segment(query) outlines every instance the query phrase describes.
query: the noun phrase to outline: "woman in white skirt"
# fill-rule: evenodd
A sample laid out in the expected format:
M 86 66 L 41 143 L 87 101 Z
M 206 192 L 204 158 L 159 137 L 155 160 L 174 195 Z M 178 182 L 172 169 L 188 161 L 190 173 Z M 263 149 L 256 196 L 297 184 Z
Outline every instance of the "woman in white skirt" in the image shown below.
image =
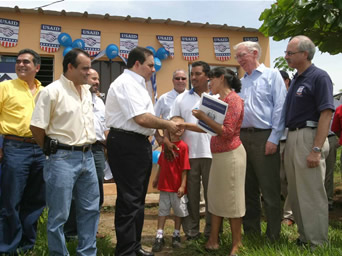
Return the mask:
M 246 153 L 244 148 L 240 139 L 240 130 L 244 114 L 243 101 L 237 94 L 241 88 L 241 82 L 232 70 L 221 67 L 212 69 L 209 74 L 210 82 L 209 87 L 213 95 L 218 94 L 220 99 L 228 104 L 228 109 L 224 121 L 222 125 L 214 121 L 202 111 L 196 109 L 192 111 L 194 116 L 198 119 L 203 121 L 213 129 L 218 135 L 211 138 L 211 149 L 213 157 L 208 186 L 208 207 L 209 211 L 212 215 L 210 236 L 206 245 L 206 250 L 217 250 L 219 247 L 219 232 L 222 221 L 224 217 L 229 218 L 232 236 L 232 247 L 230 253 L 231 256 L 236 254 L 242 244 L 241 239 L 241 234 L 242 218 L 245 214 L 245 193 Z M 203 132 L 196 124 L 186 123 L 184 128 L 194 131 Z

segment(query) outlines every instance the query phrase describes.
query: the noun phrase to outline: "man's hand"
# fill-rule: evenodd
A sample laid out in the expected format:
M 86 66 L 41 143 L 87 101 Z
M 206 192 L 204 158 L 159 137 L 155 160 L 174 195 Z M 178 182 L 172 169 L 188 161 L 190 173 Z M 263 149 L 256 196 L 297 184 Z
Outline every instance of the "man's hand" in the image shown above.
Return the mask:
M 178 198 L 180 198 L 184 195 L 185 191 L 185 188 L 181 186 L 178 190 L 177 194 Z
M 319 164 L 321 157 L 321 153 L 319 152 L 315 152 L 311 151 L 309 155 L 308 154 L 306 161 L 307 159 L 307 164 L 308 168 L 314 168 L 318 166 L 319 166 Z
M 174 121 L 169 121 L 168 124 L 169 122 L 167 129 L 169 132 L 173 134 L 178 132 L 180 130 L 177 125 Z
M 271 142 L 267 141 L 265 147 L 265 155 L 271 155 L 275 153 L 276 153 L 277 149 L 277 145 Z
M 4 149 L 0 148 L 0 162 L 2 162 L 3 156 L 3 150 Z

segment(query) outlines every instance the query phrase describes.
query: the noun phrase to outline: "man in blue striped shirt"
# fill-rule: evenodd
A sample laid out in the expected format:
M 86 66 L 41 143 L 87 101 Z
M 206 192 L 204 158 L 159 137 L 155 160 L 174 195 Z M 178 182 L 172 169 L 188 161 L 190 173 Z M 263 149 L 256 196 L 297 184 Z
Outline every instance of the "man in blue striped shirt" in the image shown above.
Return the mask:
M 242 86 L 240 95 L 244 100 L 244 117 L 240 136 L 247 153 L 247 164 L 245 190 L 246 202 L 246 214 L 243 220 L 245 234 L 261 234 L 260 220 L 261 216 L 260 191 L 263 196 L 265 210 L 267 221 L 267 229 L 266 234 L 269 239 L 274 240 L 279 238 L 281 222 L 280 181 L 280 157 L 278 144 L 284 129 L 284 123 L 279 123 L 284 102 L 286 95 L 286 88 L 283 80 L 278 70 L 267 68 L 264 64 L 260 64 L 259 60 L 261 53 L 260 45 L 256 42 L 247 41 L 237 44 L 234 48 L 236 52 L 235 58 L 246 73 L 241 80 Z

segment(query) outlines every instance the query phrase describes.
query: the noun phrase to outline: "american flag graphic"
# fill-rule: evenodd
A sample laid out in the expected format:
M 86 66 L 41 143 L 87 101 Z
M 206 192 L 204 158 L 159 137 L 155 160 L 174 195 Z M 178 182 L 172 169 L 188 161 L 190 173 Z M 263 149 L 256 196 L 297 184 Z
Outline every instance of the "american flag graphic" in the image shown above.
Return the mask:
M 161 45 L 170 53 L 171 58 L 174 58 L 174 41 L 173 36 L 158 35 L 156 36 Z
M 101 31 L 95 30 L 82 29 L 81 32 L 81 39 L 85 42 L 85 46 L 84 50 L 91 56 L 95 56 L 96 55 L 100 52 L 101 36 Z
M 181 43 L 183 56 L 185 60 L 189 61 L 193 61 L 198 59 L 199 58 L 199 54 L 198 41 L 197 37 L 191 37 L 181 36 Z
M 122 33 L 120 33 L 120 46 L 119 55 L 122 57 L 127 59 L 130 51 L 138 46 L 138 34 Z
M 0 44 L 4 47 L 9 48 L 7 47 L 12 47 L 16 46 L 18 42 L 19 26 L 19 21 L 15 20 L 6 19 L 0 18 Z
M 58 37 L 61 32 L 61 27 L 59 26 L 49 25 L 43 24 L 41 25 L 40 44 L 40 48 L 44 51 L 50 53 L 56 52 L 58 51 L 60 47 L 60 43 L 58 41 Z
M 228 37 L 213 37 L 214 50 L 216 58 L 217 59 L 221 61 L 225 61 L 230 59 L 231 57 L 230 46 Z

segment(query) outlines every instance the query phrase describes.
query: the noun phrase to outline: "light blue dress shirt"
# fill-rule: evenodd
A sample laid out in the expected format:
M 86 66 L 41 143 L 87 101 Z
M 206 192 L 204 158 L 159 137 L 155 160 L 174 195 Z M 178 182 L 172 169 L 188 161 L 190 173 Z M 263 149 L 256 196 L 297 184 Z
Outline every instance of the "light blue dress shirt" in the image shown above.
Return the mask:
M 251 75 L 245 74 L 241 80 L 242 84 L 242 88 L 239 95 L 244 101 L 244 117 L 242 125 L 242 128 L 247 128 L 252 127 L 262 129 L 273 129 L 268 140 L 274 144 L 278 144 L 279 140 L 283 133 L 284 127 L 284 120 L 281 121 L 281 115 L 286 95 L 286 88 L 283 80 L 278 70 L 268 68 L 263 64 L 261 64 L 253 71 Z

